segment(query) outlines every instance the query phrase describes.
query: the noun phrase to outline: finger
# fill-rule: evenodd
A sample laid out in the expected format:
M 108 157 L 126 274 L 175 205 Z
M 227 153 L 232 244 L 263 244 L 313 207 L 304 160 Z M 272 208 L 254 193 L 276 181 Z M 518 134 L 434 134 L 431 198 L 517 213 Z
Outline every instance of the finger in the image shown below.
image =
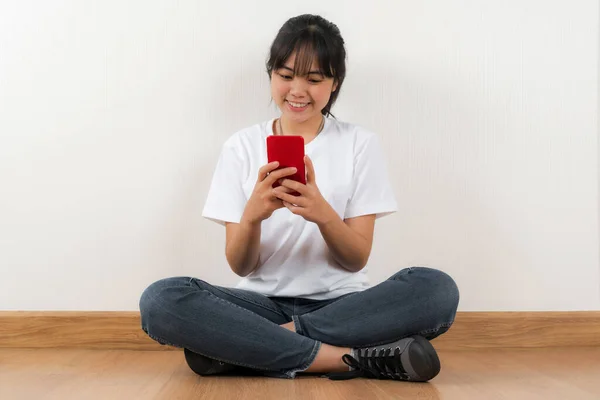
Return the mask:
M 302 194 L 306 193 L 306 186 L 303 184 L 299 182 L 289 179 L 284 179 L 280 181 L 281 185 L 287 188 Z
M 276 197 L 284 202 L 288 202 L 289 203 L 294 204 L 300 207 L 305 207 L 306 205 L 306 199 L 304 198 L 299 196 L 295 196 L 275 189 L 276 190 L 273 190 L 275 198 Z
M 271 185 L 276 181 L 285 177 L 288 176 L 295 174 L 298 170 L 294 167 L 286 167 L 288 168 L 284 168 L 271 172 L 268 176 L 264 181 Z
M 314 184 L 316 183 L 316 179 L 315 175 L 314 168 L 312 161 L 309 156 L 305 156 L 305 162 L 307 174 L 307 184 Z
M 279 191 L 280 191 L 284 193 L 294 193 L 295 191 L 286 187 L 282 186 L 279 186 L 276 188 L 272 190 Z
M 302 216 L 304 211 L 305 210 L 301 207 L 295 206 L 293 204 L 286 201 L 283 201 L 283 205 L 290 210 L 293 214 L 300 215 Z
M 277 204 L 274 206 L 274 210 L 277 210 L 285 207 L 285 206 L 282 200 L 276 198 L 272 201 L 276 202 L 273 204 Z
M 259 182 L 264 180 L 269 174 L 270 172 L 274 170 L 279 166 L 279 162 L 275 161 L 265 165 L 260 168 L 258 174 L 258 178 L 257 178 Z

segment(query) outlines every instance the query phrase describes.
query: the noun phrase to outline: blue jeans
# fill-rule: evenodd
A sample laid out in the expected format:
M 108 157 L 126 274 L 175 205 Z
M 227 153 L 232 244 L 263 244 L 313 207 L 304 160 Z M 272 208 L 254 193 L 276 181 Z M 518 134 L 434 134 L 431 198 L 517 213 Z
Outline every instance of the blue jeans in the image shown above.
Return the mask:
M 299 298 L 268 297 L 251 291 L 215 286 L 198 279 L 186 277 L 176 277 L 159 280 L 148 287 L 141 296 L 140 305 L 142 329 L 157 342 L 187 349 L 213 359 L 259 371 L 263 375 L 282 378 L 294 378 L 296 373 L 306 370 L 314 360 L 322 343 L 343 347 L 360 347 L 384 344 L 415 334 L 431 339 L 447 331 L 453 323 L 459 300 L 458 288 L 452 278 L 439 270 L 423 267 L 413 267 L 401 270 L 385 281 L 366 290 L 348 294 L 330 300 L 314 300 Z M 293 321 L 296 333 L 278 326 Z

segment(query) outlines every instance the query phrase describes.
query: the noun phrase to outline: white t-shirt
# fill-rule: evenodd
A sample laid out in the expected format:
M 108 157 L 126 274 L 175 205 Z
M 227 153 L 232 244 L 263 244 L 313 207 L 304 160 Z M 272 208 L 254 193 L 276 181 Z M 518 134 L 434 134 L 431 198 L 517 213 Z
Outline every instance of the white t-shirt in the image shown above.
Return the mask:
M 256 270 L 241 280 L 236 287 L 261 293 L 268 296 L 297 297 L 313 299 L 330 299 L 352 292 L 364 290 L 370 287 L 366 267 L 358 272 L 348 272 L 333 259 L 317 225 L 294 214 L 284 207 L 275 211 L 261 226 L 259 265 Z M 361 127 L 326 117 L 323 131 L 305 146 L 305 152 L 313 162 L 317 186 L 324 197 L 342 219 L 371 214 L 376 214 L 377 218 L 395 212 L 397 205 L 388 177 L 384 156 L 377 136 Z M 236 132 L 226 141 L 219 157 L 202 216 L 222 224 L 226 222 L 239 222 L 256 182 L 259 168 L 267 164 L 266 137 L 273 134 L 273 119 Z

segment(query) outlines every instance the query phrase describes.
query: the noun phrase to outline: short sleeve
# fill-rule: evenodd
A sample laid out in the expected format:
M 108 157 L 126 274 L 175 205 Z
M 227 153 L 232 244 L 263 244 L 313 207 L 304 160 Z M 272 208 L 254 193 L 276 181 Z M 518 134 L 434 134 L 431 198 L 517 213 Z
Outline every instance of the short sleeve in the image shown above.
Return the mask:
M 350 218 L 372 214 L 376 214 L 376 219 L 385 216 L 397 211 L 397 203 L 389 179 L 386 162 L 379 139 L 376 135 L 371 134 L 358 149 L 357 153 L 354 160 L 354 172 L 351 195 L 345 213 L 344 218 Z
M 232 142 L 228 141 L 224 145 L 218 160 L 213 176 L 203 211 L 202 216 L 208 219 L 223 225 L 227 222 L 239 223 L 241 219 L 247 200 L 246 196 L 243 189 L 242 174 L 244 170 L 242 157 Z

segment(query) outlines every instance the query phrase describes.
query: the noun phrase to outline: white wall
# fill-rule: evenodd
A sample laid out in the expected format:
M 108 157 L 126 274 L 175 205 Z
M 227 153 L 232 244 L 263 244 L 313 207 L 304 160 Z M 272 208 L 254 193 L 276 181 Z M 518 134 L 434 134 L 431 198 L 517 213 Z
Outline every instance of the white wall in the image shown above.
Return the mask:
M 264 61 L 270 44 L 281 24 L 289 17 L 306 12 L 319 13 L 339 24 L 349 52 L 348 77 L 334 113 L 341 119 L 363 125 L 382 135 L 401 211 L 379 222 L 369 272 L 375 284 L 406 265 L 430 265 L 451 273 L 462 290 L 461 310 L 600 310 L 600 279 L 598 221 L 598 3 L 592 0 L 430 1 L 359 1 L 250 2 L 240 1 L 38 1 L 0 1 L 0 310 L 136 310 L 139 293 L 154 280 L 171 275 L 193 275 L 221 285 L 234 285 L 238 278 L 228 270 L 224 257 L 224 229 L 199 216 L 221 143 L 236 130 L 276 115 L 271 105 Z

